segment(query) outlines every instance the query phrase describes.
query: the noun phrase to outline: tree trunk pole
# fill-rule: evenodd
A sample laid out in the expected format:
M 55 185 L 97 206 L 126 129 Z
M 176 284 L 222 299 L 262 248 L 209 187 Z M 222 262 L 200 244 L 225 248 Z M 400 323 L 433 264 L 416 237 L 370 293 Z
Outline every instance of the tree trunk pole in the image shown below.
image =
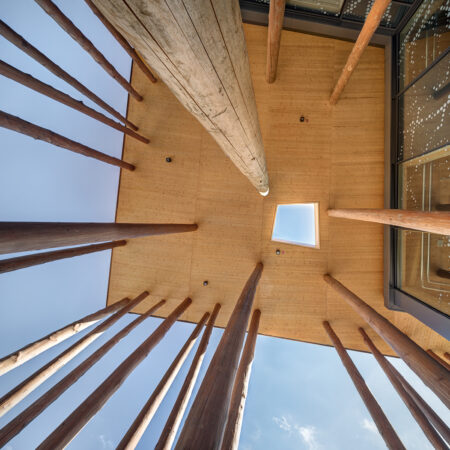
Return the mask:
M 281 36 L 283 24 L 286 0 L 271 0 L 269 8 L 268 34 L 267 41 L 266 77 L 266 81 L 269 83 L 273 83 L 276 79 Z
M 0 254 L 12 253 L 50 248 L 126 239 L 139 237 L 195 231 L 199 227 L 195 224 L 142 224 L 120 223 L 86 223 L 68 222 L 64 223 L 52 222 L 0 222 Z
M 418 406 L 412 397 L 406 390 L 401 382 L 390 369 L 390 367 L 385 358 L 373 343 L 363 328 L 358 328 L 364 340 L 380 366 L 414 418 L 434 448 L 440 450 L 448 450 L 448 447 L 428 420 L 425 415 Z
M 160 341 L 175 322 L 192 303 L 191 298 L 186 298 L 135 351 L 121 363 L 87 399 L 72 412 L 37 448 L 41 450 L 45 449 L 52 450 L 64 449 L 70 442 L 118 389 L 128 376 L 145 358 L 150 352 Z
M 59 260 L 83 255 L 110 249 L 126 245 L 125 239 L 120 241 L 116 241 L 81 247 L 77 247 L 64 250 L 60 250 L 29 255 L 13 258 L 0 260 L 0 274 L 38 265 Z
M 209 313 L 205 313 L 175 358 L 146 403 L 116 448 L 116 450 L 130 450 L 135 449 L 168 391 L 193 347 L 199 335 L 209 316 Z
M 35 0 L 48 15 L 54 19 L 56 23 L 80 45 L 105 71 L 138 101 L 142 101 L 142 97 L 131 85 L 114 67 L 94 45 L 75 25 L 51 0 Z
M 450 353 L 448 352 L 444 352 L 444 356 L 449 362 L 450 360 Z
M 339 356 L 344 366 L 353 382 L 377 427 L 380 434 L 384 440 L 387 447 L 391 450 L 406 450 L 392 426 L 378 403 L 370 391 L 360 373 L 353 362 L 336 334 L 327 321 L 323 321 L 323 325 Z
M 122 339 L 128 335 L 131 331 L 148 317 L 165 304 L 165 300 L 162 300 L 142 314 L 133 321 L 118 332 L 97 350 L 62 379 L 6 425 L 0 431 L 0 447 L 2 447 L 19 433 L 33 420 L 51 404 L 57 399 L 94 365 L 99 360 Z
M 200 342 L 190 368 L 181 389 L 155 448 L 155 450 L 171 450 L 174 441 L 183 417 L 197 379 L 206 351 L 216 318 L 220 310 L 221 306 L 218 302 L 214 308 Z
M 450 213 L 434 211 L 430 212 L 393 209 L 329 209 L 327 214 L 331 217 L 341 218 L 369 222 L 378 223 L 438 234 L 445 235 L 450 235 Z
M 427 352 L 430 356 L 443 366 L 448 370 L 450 370 L 450 364 L 449 364 L 442 358 L 433 351 L 434 350 L 428 349 Z
M 25 380 L 3 396 L 0 400 L 0 417 L 21 401 L 30 393 L 55 373 L 103 334 L 111 325 L 115 323 L 135 306 L 147 297 L 149 293 L 145 291 L 133 300 L 129 302 L 114 314 L 99 325 L 67 349 L 59 354 L 44 366 L 35 372 Z
M 450 376 L 448 371 L 441 365 L 432 358 L 420 347 L 406 335 L 385 318 L 352 292 L 331 276 L 327 274 L 323 276 L 328 285 L 344 298 L 344 299 L 370 326 L 375 331 L 379 334 L 406 363 L 422 380 L 444 403 L 448 407 L 450 407 Z
M 222 445 L 222 450 L 238 450 L 244 412 L 252 366 L 261 313 L 261 310 L 255 310 L 253 313 L 247 337 L 241 358 L 234 385 L 227 422 Z
M 232 313 L 220 342 L 212 359 L 184 425 L 177 443 L 175 449 L 217 450 L 221 448 L 222 441 L 227 420 L 233 386 L 239 362 L 239 358 L 243 343 L 256 289 L 263 270 L 263 263 L 258 263 L 247 281 Z
M 330 104 L 335 105 L 348 82 L 352 74 L 359 62 L 364 51 L 370 42 L 373 35 L 378 27 L 387 8 L 390 4 L 392 0 L 375 0 L 368 15 L 367 16 L 365 22 L 344 67 L 330 98 Z
M 120 121 L 124 123 L 137 132 L 138 129 L 135 125 L 82 84 L 59 66 L 52 61 L 18 34 L 2 21 L 0 19 L 0 34 L 14 45 L 31 57 L 55 75 L 63 80 L 113 116 Z

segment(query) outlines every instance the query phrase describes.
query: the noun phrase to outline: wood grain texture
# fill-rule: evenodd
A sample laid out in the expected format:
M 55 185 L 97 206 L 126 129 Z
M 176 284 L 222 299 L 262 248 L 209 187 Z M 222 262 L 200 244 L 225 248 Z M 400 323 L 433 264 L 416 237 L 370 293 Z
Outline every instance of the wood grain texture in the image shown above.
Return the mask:
M 278 61 L 283 24 L 286 0 L 271 0 L 270 3 L 268 28 L 267 49 L 266 76 L 266 81 L 269 83 L 273 83 L 276 78 Z

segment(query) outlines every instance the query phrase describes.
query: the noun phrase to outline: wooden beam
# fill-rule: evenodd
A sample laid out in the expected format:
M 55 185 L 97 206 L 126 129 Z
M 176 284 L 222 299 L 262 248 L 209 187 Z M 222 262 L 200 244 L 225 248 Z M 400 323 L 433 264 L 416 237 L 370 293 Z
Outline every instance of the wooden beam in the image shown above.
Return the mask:
M 368 410 L 373 420 L 377 427 L 380 434 L 384 440 L 387 447 L 391 450 L 406 450 L 392 426 L 378 403 L 367 386 L 363 378 L 350 357 L 336 334 L 328 322 L 324 320 L 323 325 L 339 356 L 343 364 Z
M 432 212 L 389 209 L 328 209 L 328 215 L 332 217 L 363 221 L 384 224 L 422 231 L 445 235 L 450 235 L 450 213 L 433 211 Z
M 192 393 L 196 381 L 203 361 L 216 318 L 220 310 L 221 305 L 217 303 L 214 308 L 195 354 L 190 368 L 169 416 L 167 420 L 158 442 L 155 447 L 155 450 L 171 450 L 174 441 Z
M 96 323 L 100 320 L 113 313 L 129 302 L 128 297 L 118 302 L 112 304 L 80 319 L 56 331 L 51 333 L 44 337 L 0 359 L 0 376 L 19 366 L 45 351 L 72 336 Z
M 428 439 L 435 449 L 444 450 L 448 450 L 448 447 L 428 420 L 426 416 L 418 406 L 412 396 L 408 393 L 403 385 L 396 375 L 394 374 L 382 353 L 377 349 L 363 328 L 358 328 L 364 340 L 380 366 L 406 406 Z
M 267 195 L 269 188 L 268 175 L 252 83 L 238 0 L 185 0 L 181 8 L 175 1 L 156 0 L 148 3 L 138 0 L 91 0 L 123 36 L 127 39 L 185 107 L 198 119 L 236 166 L 262 194 Z
M 179 352 L 142 409 L 116 448 L 116 450 L 128 450 L 135 449 L 168 391 L 193 347 L 199 335 L 209 316 L 209 313 L 205 313 Z
M 263 270 L 263 263 L 258 263 L 247 281 L 235 306 L 219 344 L 208 368 L 175 447 L 177 450 L 189 448 L 198 449 L 219 450 L 221 446 L 229 410 L 232 391 L 246 330 L 252 307 L 256 289 Z
M 448 279 L 450 279 L 450 272 L 449 270 L 441 269 L 443 268 L 438 268 L 436 271 L 436 275 L 441 278 Z
M 261 313 L 257 308 L 253 313 L 248 333 L 242 354 L 233 389 L 227 422 L 222 445 L 222 450 L 237 450 L 239 446 L 239 442 L 248 388 L 253 360 Z
M 352 74 L 359 62 L 364 51 L 370 42 L 373 35 L 378 27 L 383 16 L 387 8 L 390 4 L 392 0 L 375 0 L 368 15 L 367 16 L 365 22 L 343 69 L 330 98 L 330 104 L 335 105 L 348 82 Z
M 194 224 L 142 224 L 120 223 L 81 223 L 33 222 L 0 222 L 0 254 L 46 249 L 47 248 L 68 246 L 149 236 L 167 234 L 189 232 L 197 230 L 198 226 Z
M 27 426 L 33 420 L 58 398 L 80 378 L 100 359 L 119 342 L 125 337 L 137 326 L 166 303 L 164 299 L 150 308 L 118 332 L 104 344 L 86 359 L 77 366 L 55 385 L 46 392 L 0 430 L 0 447 L 4 446 Z
M 30 393 L 55 373 L 103 334 L 111 325 L 115 323 L 135 306 L 147 297 L 149 293 L 145 291 L 133 300 L 125 304 L 122 308 L 68 348 L 59 354 L 45 365 L 36 371 L 21 383 L 3 396 L 0 400 L 0 417 L 21 401 Z
M 192 303 L 191 298 L 186 298 L 159 326 L 139 347 L 116 368 L 93 393 L 74 410 L 37 448 L 40 450 L 46 449 L 51 450 L 63 449 L 79 432 L 102 407 L 125 380 L 128 376 L 145 358 L 150 352 L 160 341 L 175 322 Z
M 442 358 L 433 351 L 434 350 L 428 349 L 427 352 L 431 357 L 443 366 L 448 370 L 450 370 L 450 364 L 449 364 Z
M 283 24 L 286 0 L 270 0 L 268 26 L 267 49 L 266 72 L 266 81 L 269 83 L 273 83 L 276 78 L 281 36 Z
M 368 323 L 372 329 L 378 333 L 406 363 L 422 380 L 444 403 L 448 407 L 450 407 L 450 376 L 448 371 L 441 365 L 432 358 L 420 347 L 406 335 L 380 314 L 356 295 L 327 273 L 324 277 L 325 282 L 335 291 Z
M 68 34 L 94 59 L 109 75 L 138 101 L 142 101 L 144 99 L 119 72 L 114 67 L 94 45 L 68 17 L 50 0 L 35 0 L 38 5 L 51 17 L 52 17 L 59 26 Z
M 450 360 L 450 353 L 448 352 L 444 352 L 444 356 L 449 362 Z
M 59 66 L 52 61 L 13 30 L 5 23 L 0 19 L 0 34 L 18 48 L 34 59 L 55 75 L 63 80 L 113 116 L 117 119 L 136 131 L 139 129 L 136 126 L 86 87 Z
M 111 119 L 100 112 L 87 106 L 82 102 L 55 88 L 37 79 L 30 75 L 19 70 L 3 61 L 0 60 L 0 74 L 23 85 L 76 110 L 134 138 L 146 144 L 150 142 L 147 138 L 142 136 L 131 129 Z
M 85 2 L 97 17 L 118 42 L 152 83 L 156 83 L 157 80 L 146 64 L 142 60 L 135 50 L 128 42 L 114 27 L 108 20 L 94 4 L 91 0 L 85 0 Z
M 134 170 L 135 166 L 119 159 L 105 154 L 78 142 L 74 141 L 52 131 L 36 125 L 0 110 L 0 127 L 12 130 L 31 137 L 35 139 L 41 140 L 62 148 L 69 150 L 87 157 L 93 158 L 106 163 L 129 170 Z
M 59 260 L 83 255 L 115 248 L 117 247 L 126 245 L 125 239 L 120 241 L 109 242 L 87 246 L 71 248 L 64 250 L 60 250 L 29 255 L 6 259 L 0 260 L 0 274 L 42 264 Z

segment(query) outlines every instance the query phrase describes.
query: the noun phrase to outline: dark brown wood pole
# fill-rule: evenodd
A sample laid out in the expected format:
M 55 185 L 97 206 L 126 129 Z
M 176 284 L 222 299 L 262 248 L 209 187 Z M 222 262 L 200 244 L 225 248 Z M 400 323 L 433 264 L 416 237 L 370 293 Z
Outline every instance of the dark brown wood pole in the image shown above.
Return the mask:
M 88 107 L 81 101 L 75 99 L 69 95 L 35 78 L 29 74 L 23 72 L 10 65 L 5 62 L 0 60 L 0 74 L 25 86 L 48 97 L 76 110 L 134 138 L 144 143 L 148 144 L 150 140 L 142 136 L 131 129 L 113 120 L 92 108 Z
M 0 260 L 0 274 L 42 264 L 63 259 L 70 258 L 87 254 L 115 248 L 117 247 L 127 245 L 125 240 L 120 241 L 117 241 L 80 247 L 71 248 L 64 250 L 53 251 L 29 255 L 8 259 Z
M 146 403 L 116 448 L 116 450 L 128 450 L 135 449 L 146 430 L 153 417 L 171 386 L 174 380 L 193 347 L 199 335 L 209 316 L 209 313 L 205 313 L 175 358 Z
M 45 128 L 35 125 L 16 116 L 14 116 L 3 111 L 0 111 L 0 127 L 12 130 L 31 137 L 35 139 L 41 140 L 62 148 L 69 150 L 87 157 L 93 158 L 106 163 L 129 170 L 134 170 L 135 166 L 119 159 L 105 154 L 78 142 L 72 140 Z
M 444 352 L 444 356 L 449 362 L 450 360 L 450 353 L 448 352 Z
M 363 328 L 358 328 L 364 340 L 380 366 L 414 418 L 424 433 L 435 449 L 444 450 L 448 450 L 448 447 L 428 420 L 422 411 L 418 406 L 410 394 L 406 390 L 401 382 L 391 370 L 384 357 L 380 351 L 375 346 Z
M 47 14 L 54 19 L 57 24 L 63 29 L 117 82 L 137 100 L 142 101 L 142 97 L 131 85 L 114 67 L 94 45 L 68 17 L 50 0 L 35 0 L 38 5 L 42 7 Z
M 40 450 L 46 449 L 51 450 L 63 449 L 79 432 L 102 407 L 113 394 L 118 389 L 128 376 L 145 358 L 150 352 L 159 342 L 175 322 L 192 303 L 191 298 L 186 298 L 159 326 L 139 347 L 116 368 L 92 394 L 72 412 L 37 448 Z
M 271 0 L 269 8 L 268 30 L 267 45 L 266 70 L 266 81 L 269 83 L 273 83 L 276 78 L 281 36 L 283 24 L 286 0 Z
M 101 12 L 94 3 L 90 0 L 85 0 L 85 3 L 89 6 L 92 11 L 98 18 L 128 54 L 133 60 L 140 68 L 147 77 L 152 83 L 156 83 L 158 81 L 153 74 L 134 49 L 122 35 Z
M 61 328 L 34 342 L 0 359 L 0 376 L 17 367 L 52 347 L 83 330 L 89 327 L 110 314 L 114 313 L 130 301 L 127 298 L 123 300 L 110 305 Z
M 76 245 L 133 238 L 156 235 L 179 233 L 195 231 L 199 227 L 195 224 L 142 224 L 120 223 L 86 223 L 28 222 L 0 222 L 0 254 L 10 253 Z
M 147 297 L 149 293 L 145 291 L 133 300 L 126 303 L 122 308 L 68 348 L 59 354 L 49 362 L 31 375 L 21 383 L 3 396 L 0 400 L 0 417 L 8 411 L 26 397 L 30 393 L 55 373 L 103 334 L 111 325 L 115 323 L 135 306 Z
M 378 27 L 385 12 L 392 0 L 375 0 L 368 15 L 367 16 L 365 22 L 344 67 L 333 91 L 330 98 L 330 104 L 335 105 L 348 82 L 352 74 L 359 62 L 364 51 L 368 45 L 373 35 Z
M 214 324 L 221 307 L 217 302 L 212 312 L 188 372 L 171 412 L 158 441 L 155 450 L 171 450 L 174 441 L 189 401 L 204 358 Z
M 449 270 L 441 269 L 443 268 L 438 268 L 436 271 L 436 275 L 441 278 L 448 279 L 450 279 L 450 272 Z
M 443 366 L 448 370 L 450 370 L 450 364 L 449 364 L 442 358 L 433 351 L 434 350 L 428 349 L 427 352 L 431 357 Z
M 63 80 L 102 108 L 120 121 L 124 123 L 137 132 L 138 129 L 135 125 L 82 84 L 59 66 L 52 61 L 36 48 L 29 43 L 20 35 L 10 28 L 7 24 L 0 20 L 0 34 L 17 47 L 46 68 L 55 75 Z
M 377 427 L 380 434 L 384 440 L 387 447 L 391 450 L 406 450 L 392 426 L 378 403 L 370 391 L 361 375 L 341 342 L 330 325 L 328 321 L 324 321 L 323 325 L 339 356 L 343 364 L 354 384 Z
M 444 403 L 448 407 L 450 407 L 450 376 L 448 371 L 431 357 L 420 347 L 406 335 L 380 314 L 356 295 L 327 273 L 324 277 L 325 282 L 332 288 L 369 324 L 371 328 L 381 336 L 404 361 L 422 380 Z
M 178 450 L 183 449 L 212 450 L 221 448 L 222 441 L 228 415 L 233 385 L 239 363 L 239 359 L 252 307 L 256 289 L 263 270 L 263 263 L 258 263 L 247 281 L 232 313 L 226 328 L 206 373 L 186 420 L 175 448 Z
M 261 310 L 255 310 L 253 313 L 247 337 L 242 354 L 233 389 L 228 418 L 221 450 L 236 450 L 238 449 L 241 430 L 250 377 L 259 325 L 261 313 Z
M 154 305 L 143 314 L 139 315 L 135 320 L 130 323 L 117 333 L 85 360 L 81 363 L 62 379 L 6 425 L 0 431 L 0 447 L 2 447 L 19 433 L 33 420 L 89 370 L 90 368 L 121 340 L 125 337 L 137 326 L 152 314 L 165 304 L 165 299 Z
M 442 212 L 434 211 L 430 212 L 420 211 L 414 211 L 395 209 L 328 209 L 328 215 L 332 217 L 363 221 L 383 224 L 395 226 L 438 234 L 445 235 L 450 235 L 450 212 Z

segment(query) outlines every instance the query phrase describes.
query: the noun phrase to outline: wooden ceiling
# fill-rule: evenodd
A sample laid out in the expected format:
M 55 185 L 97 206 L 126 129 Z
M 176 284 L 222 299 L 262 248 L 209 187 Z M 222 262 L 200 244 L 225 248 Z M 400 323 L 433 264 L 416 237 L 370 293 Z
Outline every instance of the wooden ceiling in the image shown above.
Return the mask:
M 165 317 L 185 296 L 190 296 L 194 302 L 181 319 L 195 322 L 218 301 L 223 305 L 216 324 L 225 326 L 242 288 L 257 262 L 261 260 L 265 267 L 256 295 L 255 307 L 262 310 L 260 334 L 330 345 L 321 321 L 329 320 L 347 348 L 367 350 L 356 328 L 364 324 L 348 305 L 325 285 L 321 276 L 328 271 L 392 321 L 423 347 L 443 351 L 446 344 L 445 340 L 409 315 L 389 311 L 383 305 L 383 229 L 381 225 L 327 218 L 328 207 L 383 207 L 384 180 L 384 49 L 372 47 L 368 48 L 337 106 L 328 107 L 328 98 L 352 46 L 349 42 L 285 31 L 283 35 L 276 83 L 270 85 L 265 82 L 265 65 L 267 28 L 244 24 L 257 105 L 270 177 L 270 195 L 264 199 L 223 153 L 215 142 L 190 113 L 183 108 L 162 82 L 151 84 L 137 67 L 133 70 L 132 85 L 145 96 L 143 103 L 130 99 L 128 116 L 152 142 L 149 146 L 125 137 L 124 159 L 137 166 L 134 172 L 122 171 L 117 212 L 117 222 L 182 223 L 199 223 L 199 230 L 193 233 L 153 237 L 130 240 L 127 245 L 113 250 L 108 303 L 149 290 L 152 297 L 136 311 L 141 313 L 152 303 L 162 298 L 169 300 L 160 313 Z M 306 248 L 270 241 L 277 203 L 320 202 L 320 249 Z M 393 351 L 376 337 L 375 342 L 388 355 Z

